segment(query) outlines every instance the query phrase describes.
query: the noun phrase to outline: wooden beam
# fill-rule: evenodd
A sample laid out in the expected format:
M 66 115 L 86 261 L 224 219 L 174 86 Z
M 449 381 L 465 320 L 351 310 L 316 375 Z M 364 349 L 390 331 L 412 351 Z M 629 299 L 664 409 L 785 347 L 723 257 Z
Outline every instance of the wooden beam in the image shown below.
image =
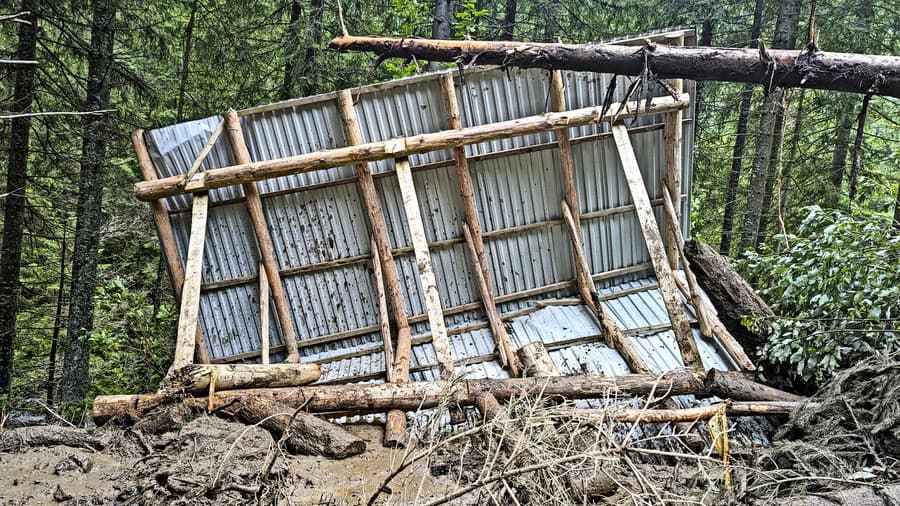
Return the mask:
M 727 416 L 762 416 L 787 415 L 801 403 L 797 402 L 773 401 L 759 401 L 757 402 L 726 402 L 688 408 L 660 409 L 574 409 L 571 414 L 578 417 L 583 417 L 601 421 L 623 423 L 684 423 L 709 419 L 724 410 Z
M 619 122 L 612 127 L 617 149 L 623 168 L 642 231 L 659 284 L 659 288 L 673 327 L 673 331 L 685 365 L 690 368 L 702 368 L 703 366 L 684 307 L 679 296 L 673 273 L 668 261 L 646 188 L 626 128 Z
M 637 76 L 643 72 L 646 64 L 650 73 L 660 77 L 749 83 L 786 88 L 797 87 L 900 97 L 900 57 L 801 50 L 767 50 L 764 60 L 758 48 L 743 49 L 708 47 L 681 47 L 656 44 L 644 50 L 617 44 L 566 44 L 511 41 L 435 40 L 407 38 L 343 36 L 331 41 L 330 48 L 342 51 L 369 51 L 384 58 L 392 57 L 433 61 L 444 61 L 458 64 L 501 65 L 509 67 L 560 69 Z
M 176 345 L 171 372 L 191 364 L 195 348 L 195 340 L 197 333 L 201 290 L 200 290 L 207 219 L 208 219 L 208 195 L 204 193 L 193 195 L 193 208 L 188 253 L 185 274 L 185 284 L 182 291 L 182 295 L 176 340 Z
M 612 104 L 606 114 L 601 114 L 603 107 L 599 106 L 573 110 L 562 113 L 550 113 L 484 125 L 473 126 L 457 130 L 437 132 L 328 150 L 322 150 L 279 159 L 246 163 L 222 168 L 210 169 L 198 174 L 184 186 L 182 175 L 135 183 L 135 195 L 142 200 L 150 200 L 173 195 L 195 192 L 328 168 L 400 157 L 459 146 L 553 130 L 599 123 L 612 120 L 620 108 L 620 104 Z M 677 100 L 669 96 L 654 98 L 647 107 L 645 103 L 630 102 L 622 106 L 622 117 L 634 114 L 653 115 L 688 106 L 690 97 L 683 93 Z
M 490 263 L 486 254 L 474 196 L 474 189 L 464 146 L 456 146 L 453 150 L 459 189 L 465 216 L 463 226 L 464 236 L 471 254 L 479 290 L 490 325 L 491 331 L 497 345 L 502 365 L 509 368 L 514 376 L 518 376 L 520 370 L 515 352 L 515 348 L 500 318 L 495 305 L 489 267 Z M 462 129 L 459 109 L 452 74 L 446 73 L 441 75 L 440 82 L 449 128 L 455 130 Z
M 268 279 L 265 274 L 263 262 L 258 263 L 259 281 L 260 324 L 261 348 L 261 364 L 270 364 L 269 321 L 270 292 L 268 285 Z
M 683 167 L 682 137 L 683 127 L 683 111 L 679 110 L 667 112 L 665 118 L 664 136 L 665 146 L 665 164 L 666 168 L 665 183 L 672 197 L 676 220 L 676 227 L 680 227 L 681 209 L 681 194 Z M 666 229 L 667 235 L 666 248 L 667 256 L 670 266 L 673 270 L 678 268 L 677 246 L 674 232 L 668 225 Z M 680 78 L 667 81 L 674 91 L 679 94 L 683 92 L 683 82 Z M 683 35 L 670 41 L 668 45 L 677 46 L 683 46 Z
M 450 379 L 454 374 L 454 366 L 435 277 L 425 234 L 424 226 L 421 215 L 408 159 L 399 157 L 395 162 L 397 176 L 417 263 L 419 278 L 420 279 L 432 337 L 432 342 L 443 379 Z
M 555 131 L 561 163 L 564 186 L 564 199 L 573 218 L 579 245 L 582 241 L 581 232 L 580 207 L 578 199 L 575 172 L 575 166 L 568 129 L 560 129 Z M 554 69 L 551 73 L 551 87 L 550 94 L 553 111 L 561 113 L 566 111 L 566 103 L 562 72 Z M 581 268 L 576 265 L 576 269 Z
M 165 259 L 172 282 L 175 298 L 180 304 L 185 277 L 180 253 L 177 246 L 170 219 L 164 201 L 158 199 L 149 202 L 152 212 L 163 256 Z M 148 181 L 157 180 L 157 175 L 144 140 L 144 130 L 137 130 L 132 133 L 132 141 L 140 169 L 144 180 Z M 198 325 L 195 335 L 195 362 L 203 364 L 210 362 L 206 344 L 201 331 Z
M 374 236 L 370 241 L 370 246 L 373 256 L 372 263 L 376 292 L 378 300 L 379 317 L 381 326 L 381 332 L 383 343 L 383 350 L 386 381 L 393 382 L 393 347 L 390 326 L 388 311 L 388 306 L 385 288 L 384 278 L 381 265 L 381 261 L 376 242 Z
M 603 306 L 598 295 L 585 257 L 581 246 L 579 234 L 575 232 L 575 222 L 566 202 L 564 200 L 561 205 L 564 220 L 567 224 L 575 258 L 575 263 L 582 266 L 575 271 L 581 273 L 582 279 L 576 279 L 583 300 L 589 309 L 598 321 L 602 332 L 608 346 L 618 351 L 630 369 L 636 373 L 650 373 L 649 367 Z
M 284 362 L 293 363 L 299 362 L 300 358 L 297 345 L 297 337 L 281 279 L 274 247 L 270 234 L 266 218 L 263 210 L 258 188 L 255 182 L 249 182 L 242 185 L 246 200 L 249 213 L 258 244 L 258 248 L 270 289 L 283 334 L 283 340 L 289 353 Z M 239 118 L 235 110 L 230 110 L 226 116 L 226 125 L 235 161 L 240 164 L 250 164 L 249 152 L 246 146 Z

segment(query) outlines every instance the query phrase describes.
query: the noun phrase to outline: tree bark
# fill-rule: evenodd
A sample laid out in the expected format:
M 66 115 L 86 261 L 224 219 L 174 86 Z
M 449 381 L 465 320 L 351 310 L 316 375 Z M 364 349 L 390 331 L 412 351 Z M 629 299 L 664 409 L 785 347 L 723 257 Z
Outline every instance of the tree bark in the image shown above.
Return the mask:
M 747 379 L 742 373 L 722 371 L 711 369 L 707 374 L 704 380 L 704 384 L 710 393 L 722 399 L 728 399 L 738 401 L 749 401 L 766 402 L 771 401 L 796 403 L 804 401 L 804 397 L 779 390 Z
M 762 60 L 758 49 L 740 49 L 668 46 L 660 44 L 655 46 L 648 58 L 648 69 L 661 79 L 677 78 L 761 84 L 787 88 L 809 88 L 900 97 L 900 57 L 823 52 L 804 53 L 794 50 L 772 50 L 768 52 L 776 63 L 774 70 Z M 450 41 L 404 38 L 346 36 L 331 40 L 330 47 L 340 51 L 368 51 L 385 57 L 408 58 L 414 57 L 424 60 L 503 65 L 527 68 L 540 68 L 612 73 L 623 75 L 638 75 L 642 73 L 644 61 L 643 52 L 632 47 L 609 44 L 567 44 L 485 41 Z
M 60 397 L 63 402 L 72 403 L 80 401 L 85 395 L 89 382 L 89 337 L 93 327 L 94 294 L 97 281 L 97 267 L 100 229 L 102 224 L 101 208 L 104 168 L 106 161 L 106 147 L 108 136 L 108 117 L 104 114 L 83 116 L 83 139 L 75 240 L 73 255 L 71 297 L 64 366 L 62 372 Z M 91 46 L 88 55 L 88 73 L 86 110 L 92 111 L 109 109 L 112 71 L 116 8 L 114 0 L 92 0 Z
M 0 395 L 10 391 L 16 335 L 16 322 L 20 292 L 19 282 L 26 201 L 26 193 L 31 117 L 19 117 L 11 120 L 6 179 L 6 197 L 4 203 L 4 217 L 2 243 L 0 247 Z M 22 0 L 20 11 L 33 13 L 22 18 L 24 22 L 19 25 L 18 40 L 15 56 L 16 60 L 35 60 L 38 0 Z M 10 107 L 11 112 L 24 113 L 30 112 L 35 90 L 36 65 L 16 65 L 15 70 L 15 80 L 12 103 Z
M 276 442 L 284 438 L 284 446 L 291 454 L 320 455 L 333 459 L 343 459 L 363 453 L 367 447 L 365 441 L 351 434 L 340 426 L 286 405 L 270 397 L 250 394 L 245 396 L 226 410 L 247 424 L 258 424 L 271 433 Z
M 222 406 L 237 402 L 245 396 L 257 394 L 269 395 L 292 408 L 303 406 L 306 411 L 316 413 L 348 413 L 359 414 L 397 409 L 407 411 L 432 408 L 444 402 L 472 405 L 477 397 L 489 393 L 502 400 L 519 395 L 537 395 L 575 399 L 600 398 L 610 395 L 646 395 L 653 391 L 659 394 L 667 392 L 671 395 L 705 394 L 705 386 L 687 370 L 674 370 L 662 376 L 651 374 L 633 374 L 614 376 L 592 376 L 471 380 L 419 382 L 403 384 L 360 384 L 307 386 L 303 387 L 224 391 L 216 394 L 215 405 Z M 97 425 L 116 419 L 128 422 L 174 399 L 171 395 L 156 394 L 97 396 L 94 401 L 93 416 Z M 205 411 L 208 399 L 201 397 L 187 397 L 183 401 Z
M 897 193 L 895 199 L 894 209 L 893 216 L 893 225 L 895 229 L 900 230 L 900 182 L 898 182 L 898 186 Z
M 861 156 L 862 158 L 862 144 L 864 136 L 866 117 L 871 95 L 866 95 L 863 100 L 860 113 L 858 114 L 856 133 L 854 144 L 853 159 L 849 180 L 848 196 L 851 203 L 855 200 L 858 186 L 858 175 L 862 165 Z
M 184 47 L 182 55 L 182 62 L 179 83 L 179 90 L 177 100 L 176 124 L 183 121 L 183 114 L 186 91 L 189 74 L 190 60 L 193 43 L 193 34 L 198 4 L 198 0 L 193 0 L 191 4 L 190 17 L 185 29 L 184 40 Z
M 773 216 L 777 213 L 777 209 L 773 209 L 772 202 L 776 182 L 781 176 L 784 139 L 784 132 L 786 113 L 789 109 L 788 97 L 786 93 L 783 97 L 783 103 L 776 109 L 775 128 L 773 135 L 773 142 L 769 162 L 769 169 L 764 191 L 763 202 L 759 228 L 755 248 L 764 243 L 767 237 L 769 225 Z
M 743 278 L 734 270 L 728 260 L 718 254 L 709 246 L 693 240 L 685 242 L 685 253 L 700 285 L 718 311 L 718 316 L 731 334 L 737 339 L 741 346 L 752 355 L 768 338 L 768 320 L 774 317 L 774 313 Z M 758 326 L 752 329 L 744 326 L 741 319 L 747 315 L 758 319 Z
M 170 393 L 178 393 L 182 392 L 199 393 L 208 391 L 212 383 L 216 391 L 227 390 L 300 386 L 315 382 L 320 378 L 321 373 L 319 365 L 314 363 L 282 363 L 279 364 L 190 364 L 174 371 L 163 380 L 159 391 Z
M 51 338 L 51 343 L 48 360 L 46 398 L 48 404 L 54 404 L 55 398 L 55 390 L 57 359 L 59 340 L 62 324 L 62 314 L 64 298 L 66 267 L 66 253 L 67 247 L 66 232 L 64 227 L 63 234 L 63 239 L 60 248 L 60 267 L 57 290 L 57 296 L 54 320 L 53 332 Z
M 556 40 L 559 27 L 558 14 L 559 16 L 559 4 L 560 0 L 546 0 L 546 11 L 543 17 L 545 25 L 544 24 L 543 42 L 550 43 L 554 42 Z
M 504 17 L 502 23 L 502 27 L 501 40 L 508 41 L 514 40 L 515 27 L 516 23 L 517 5 L 517 0 L 505 0 L 504 9 Z
M 771 176 L 769 168 L 774 145 L 781 143 L 781 139 L 775 139 L 776 134 L 784 131 L 779 126 L 779 118 L 783 118 L 784 89 L 780 88 L 771 89 L 765 99 L 760 122 L 760 128 L 751 176 L 749 196 L 742 229 L 740 250 L 756 247 L 758 241 L 761 217 L 763 212 L 767 186 Z M 799 0 L 781 0 L 773 40 L 773 48 L 778 49 L 791 48 L 793 44 L 795 27 L 799 13 Z
M 443 40 L 450 39 L 452 32 L 453 4 L 453 0 L 433 0 L 434 3 L 432 13 L 433 18 L 432 31 L 432 39 Z M 437 61 L 430 61 L 428 65 L 428 70 L 433 71 L 439 69 Z
M 288 26 L 286 32 L 287 37 L 285 43 L 284 56 L 285 60 L 284 71 L 281 88 L 279 94 L 280 100 L 286 100 L 293 97 L 294 91 L 294 80 L 296 69 L 295 61 L 297 57 L 297 48 L 299 36 L 299 20 L 301 12 L 300 4 L 298 0 L 291 0 L 289 8 L 289 17 Z
M 23 448 L 45 446 L 56 446 L 61 445 L 76 448 L 83 448 L 91 450 L 100 450 L 107 446 L 108 440 L 81 428 L 47 425 L 49 426 L 24 427 L 0 431 L 0 453 L 7 453 L 16 451 Z
M 302 90 L 302 96 L 309 96 L 315 94 L 318 90 L 318 81 L 315 77 L 315 73 L 319 68 L 316 63 L 316 59 L 318 52 L 318 45 L 322 36 L 321 22 L 324 9 L 324 0 L 310 0 L 310 12 L 309 16 L 310 40 L 308 40 L 304 59 L 304 73 L 306 78 Z
M 839 201 L 845 173 L 851 128 L 851 116 L 853 109 L 852 104 L 846 99 L 838 99 L 838 105 L 839 109 L 838 114 L 838 121 L 835 128 L 834 149 L 832 154 L 831 171 L 831 182 L 834 190 L 829 202 L 833 207 L 838 205 Z
M 802 123 L 804 118 L 805 106 L 806 90 L 801 90 L 794 122 L 792 134 L 790 151 L 784 169 L 781 193 L 780 212 L 783 218 L 789 206 L 788 205 L 792 180 L 793 167 L 797 162 L 797 155 L 801 138 Z

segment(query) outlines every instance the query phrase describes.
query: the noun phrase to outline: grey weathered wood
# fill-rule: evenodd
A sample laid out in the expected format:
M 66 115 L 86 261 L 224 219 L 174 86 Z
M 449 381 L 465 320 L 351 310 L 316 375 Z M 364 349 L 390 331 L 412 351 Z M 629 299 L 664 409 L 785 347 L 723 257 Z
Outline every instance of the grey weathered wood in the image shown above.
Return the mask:
M 200 290 L 206 230 L 208 215 L 208 194 L 194 194 L 192 205 L 192 219 L 185 273 L 185 282 L 183 287 L 176 341 L 172 370 L 176 370 L 191 363 L 194 355 L 195 337 L 197 333 L 201 290 Z

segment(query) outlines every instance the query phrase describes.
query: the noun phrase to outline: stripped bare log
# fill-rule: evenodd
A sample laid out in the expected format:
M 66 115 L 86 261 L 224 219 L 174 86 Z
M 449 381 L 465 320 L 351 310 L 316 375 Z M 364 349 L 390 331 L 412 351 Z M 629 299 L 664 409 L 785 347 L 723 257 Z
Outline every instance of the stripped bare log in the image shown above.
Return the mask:
M 65 446 L 95 450 L 105 448 L 109 440 L 82 428 L 57 426 L 46 426 L 26 427 L 7 429 L 0 431 L 0 453 L 13 452 L 23 448 L 45 446 Z
M 342 427 L 305 412 L 289 407 L 284 404 L 264 395 L 247 395 L 225 410 L 247 424 L 258 424 L 272 434 L 276 441 L 284 438 L 284 446 L 291 454 L 321 455 L 334 459 L 342 459 L 363 453 L 367 447 L 365 441 L 349 433 Z
M 801 50 L 768 50 L 765 54 L 771 61 L 764 61 L 758 48 L 683 47 L 652 44 L 637 52 L 634 47 L 605 44 L 570 44 L 486 41 L 459 41 L 400 38 L 343 36 L 332 40 L 329 47 L 341 51 L 359 51 L 372 52 L 380 56 L 422 60 L 501 65 L 528 68 L 561 69 L 637 76 L 644 71 L 645 62 L 650 73 L 659 77 L 749 83 L 771 86 L 817 89 L 900 97 L 900 57 Z
M 705 387 L 711 394 L 723 399 L 729 399 L 737 401 L 765 401 L 798 402 L 805 400 L 804 397 L 793 394 L 752 381 L 741 373 L 711 369 L 707 374 L 704 380 Z
M 310 385 L 304 387 L 222 391 L 216 395 L 215 404 L 220 406 L 239 401 L 242 396 L 257 394 L 271 395 L 277 400 L 291 407 L 303 406 L 307 412 L 321 413 L 350 411 L 358 414 L 394 410 L 413 411 L 435 407 L 444 402 L 471 406 L 478 396 L 489 392 L 502 401 L 518 395 L 539 395 L 574 399 L 599 398 L 614 395 L 646 395 L 653 391 L 658 395 L 704 394 L 706 390 L 702 382 L 687 370 L 674 370 L 661 376 L 650 374 L 633 374 L 613 376 L 588 376 L 566 377 L 462 380 L 452 382 L 440 381 L 391 384 Z M 98 396 L 94 399 L 93 414 L 96 423 L 101 424 L 114 419 L 128 421 L 172 400 L 174 396 L 158 393 L 154 394 Z M 183 401 L 206 410 L 206 398 L 186 397 Z
M 620 109 L 623 116 L 633 114 L 652 115 L 688 107 L 690 97 L 683 93 L 677 100 L 671 97 L 660 97 L 652 99 L 649 106 L 644 102 L 629 102 L 625 104 L 612 104 L 606 114 L 602 114 L 604 107 L 598 106 L 557 113 L 550 113 L 455 130 L 430 133 L 327 150 L 322 150 L 284 158 L 240 164 L 228 167 L 211 169 L 197 174 L 185 184 L 182 175 L 135 183 L 135 194 L 139 200 L 152 200 L 169 196 L 206 190 L 322 169 L 409 156 L 415 154 L 552 130 L 595 124 L 612 120 Z
M 756 402 L 726 402 L 697 407 L 676 409 L 620 409 L 612 410 L 574 409 L 575 416 L 620 423 L 664 423 L 689 422 L 710 419 L 724 408 L 726 414 L 730 416 L 759 416 L 786 415 L 801 403 L 794 401 L 758 401 Z
M 174 371 L 164 379 L 160 386 L 160 391 L 164 393 L 186 392 L 195 393 L 208 391 L 212 382 L 216 391 L 252 388 L 269 388 L 299 386 L 315 382 L 320 378 L 320 366 L 315 363 L 282 363 L 280 364 L 190 364 Z

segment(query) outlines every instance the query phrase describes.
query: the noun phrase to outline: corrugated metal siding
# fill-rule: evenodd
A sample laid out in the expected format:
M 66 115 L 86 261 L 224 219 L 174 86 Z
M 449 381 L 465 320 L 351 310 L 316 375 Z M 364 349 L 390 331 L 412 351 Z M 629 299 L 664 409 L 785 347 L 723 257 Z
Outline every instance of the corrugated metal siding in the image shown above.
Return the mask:
M 369 238 L 365 209 L 355 183 L 353 167 L 341 167 L 262 181 L 259 185 L 280 268 L 289 269 L 369 254 Z M 260 349 L 257 275 L 259 258 L 240 186 L 212 190 L 203 276 L 204 284 L 247 278 L 245 283 L 203 291 L 200 322 L 212 356 L 217 359 L 251 355 Z M 559 219 L 563 190 L 558 151 L 553 147 L 522 153 L 508 153 L 470 162 L 479 217 L 485 233 Z M 282 277 L 293 321 L 301 341 L 378 325 L 377 302 L 369 260 Z M 333 94 L 301 100 L 293 105 L 242 115 L 242 125 L 251 160 L 268 160 L 348 145 Z M 353 90 L 364 141 L 372 142 L 448 129 L 437 73 Z M 495 295 L 501 296 L 573 279 L 574 273 L 570 242 L 561 223 L 486 238 Z M 475 69 L 455 78 L 463 126 L 480 125 L 548 112 L 549 73 L 534 69 L 489 70 Z M 575 138 L 608 134 L 575 143 L 573 152 L 582 214 L 628 205 L 631 199 L 607 124 L 574 128 L 569 133 Z M 452 161 L 452 152 L 444 150 L 412 156 L 414 181 L 429 243 L 460 239 L 463 213 L 453 164 L 417 171 L 415 166 Z M 649 258 L 633 211 L 582 220 L 585 250 L 592 272 L 597 273 L 645 263 Z M 222 118 L 218 116 L 149 131 L 148 147 L 160 178 L 185 173 Z M 355 357 L 326 364 L 324 382 L 370 374 L 384 370 L 380 352 L 364 355 L 364 349 L 381 344 L 380 333 L 359 333 L 343 340 L 302 347 L 303 356 L 318 360 L 359 351 Z M 430 249 L 443 307 L 450 308 L 480 300 L 466 246 L 460 243 Z M 658 182 L 664 175 L 663 115 L 628 120 L 628 127 L 657 126 L 630 135 L 651 198 L 658 196 Z M 370 163 L 393 248 L 406 248 L 412 245 L 391 160 Z M 608 301 L 608 309 L 626 330 L 668 321 L 655 290 Z M 567 106 L 573 109 L 601 104 L 612 75 L 565 72 Z M 408 315 L 423 315 L 425 310 L 414 256 L 406 254 L 396 257 Z M 547 132 L 466 146 L 471 157 L 554 142 L 555 134 Z M 456 360 L 492 354 L 493 341 L 487 328 L 451 336 Z M 670 332 L 633 336 L 655 366 L 666 367 L 677 355 Z M 552 352 L 564 365 L 587 353 L 580 367 L 619 369 L 609 349 L 591 358 L 598 345 L 591 343 Z M 179 249 L 186 255 L 190 223 L 190 196 L 167 198 Z M 434 370 L 415 370 L 436 363 L 430 342 L 413 346 L 413 379 L 435 378 Z M 222 135 L 200 169 L 234 164 L 227 135 Z M 689 193 L 692 171 L 693 123 L 684 122 L 684 193 Z M 534 300 L 574 293 L 569 287 L 499 305 L 501 311 L 510 312 L 534 305 Z M 466 375 L 500 377 L 506 374 L 495 361 L 484 361 L 466 366 Z M 481 310 L 447 315 L 448 328 L 465 327 L 485 320 Z M 524 317 L 531 322 L 538 313 L 577 319 L 584 309 L 552 307 Z M 600 288 L 647 277 L 645 270 L 597 283 Z M 281 331 L 273 306 L 270 327 L 271 345 L 281 344 Z M 614 100 L 621 100 L 630 80 L 619 76 Z M 718 361 L 722 355 L 701 343 L 705 360 Z M 428 336 L 428 323 L 414 324 L 414 335 Z M 685 198 L 683 228 L 687 235 L 689 206 Z M 561 326 L 542 337 L 552 343 Z M 531 335 L 525 325 L 514 336 Z M 589 320 L 577 332 L 588 332 Z

